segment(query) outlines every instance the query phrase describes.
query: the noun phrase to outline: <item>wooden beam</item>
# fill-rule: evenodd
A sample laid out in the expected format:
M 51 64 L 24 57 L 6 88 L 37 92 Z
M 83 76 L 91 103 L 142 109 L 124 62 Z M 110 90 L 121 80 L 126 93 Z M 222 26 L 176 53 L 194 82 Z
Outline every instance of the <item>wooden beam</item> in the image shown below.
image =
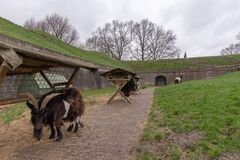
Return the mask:
M 51 67 L 58 67 L 60 66 L 59 63 L 53 62 L 51 61 L 41 60 L 34 58 L 28 57 L 24 57 L 23 60 L 23 65 L 35 67 L 41 67 L 48 66 L 48 68 Z
M 0 106 L 5 105 L 17 103 L 23 102 L 29 100 L 29 98 L 27 97 L 17 97 L 17 98 L 5 100 L 1 100 L 0 102 Z
M 0 69 L 0 83 L 4 80 L 7 74 L 9 69 L 8 70 L 8 66 L 6 62 L 4 60 L 1 64 Z
M 70 78 L 68 81 L 68 85 L 67 83 L 66 88 L 69 88 L 71 84 L 72 84 L 74 79 L 78 72 L 80 68 L 81 67 L 77 67 L 77 69 L 76 67 Z
M 121 91 L 121 90 L 128 81 L 127 81 L 123 83 L 122 84 L 119 88 L 118 87 L 116 91 L 108 101 L 107 103 L 109 103 L 116 97 L 118 93 L 126 100 L 127 100 L 127 102 L 131 103 L 131 101 L 129 101 L 129 100 Z
M 56 86 L 61 86 L 65 85 L 65 86 L 70 82 L 62 82 L 60 83 L 55 83 L 53 84 L 56 88 Z
M 45 68 L 16 68 L 14 71 L 10 70 L 8 71 L 7 75 L 12 75 L 27 74 L 33 74 L 41 71 Z
M 55 84 L 54 86 L 48 78 L 43 71 L 40 71 L 40 73 L 45 80 L 52 89 L 55 89 Z

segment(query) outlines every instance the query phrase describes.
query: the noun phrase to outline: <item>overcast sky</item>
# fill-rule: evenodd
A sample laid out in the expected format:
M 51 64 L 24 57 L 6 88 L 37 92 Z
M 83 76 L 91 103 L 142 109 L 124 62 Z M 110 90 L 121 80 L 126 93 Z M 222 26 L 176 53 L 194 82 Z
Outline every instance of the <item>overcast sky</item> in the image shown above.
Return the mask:
M 99 26 L 116 19 L 123 21 L 132 20 L 138 21 L 144 18 L 147 18 L 156 24 L 161 25 L 166 29 L 172 29 L 177 36 L 177 44 L 184 53 L 186 50 L 188 57 L 204 56 L 219 55 L 222 48 L 226 47 L 232 43 L 236 43 L 236 36 L 240 31 L 240 0 L 6 0 L 1 0 L 0 7 L 0 16 L 10 20 L 15 23 L 22 25 L 24 21 L 32 17 L 38 20 L 43 18 L 48 14 L 58 13 L 62 16 L 69 18 L 70 22 L 78 31 L 80 35 L 81 41 L 83 41 Z

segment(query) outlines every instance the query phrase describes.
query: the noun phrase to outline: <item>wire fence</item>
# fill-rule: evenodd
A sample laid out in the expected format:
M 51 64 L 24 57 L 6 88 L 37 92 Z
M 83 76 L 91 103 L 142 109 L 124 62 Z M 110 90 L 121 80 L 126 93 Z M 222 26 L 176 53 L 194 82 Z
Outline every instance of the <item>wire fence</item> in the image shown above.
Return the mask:
M 0 84 L 0 101 L 6 100 L 15 99 L 21 94 L 30 93 L 39 98 L 40 97 L 48 92 L 53 90 L 49 85 L 42 75 L 39 73 L 34 73 L 36 74 L 16 75 L 10 75 L 6 76 L 5 80 Z M 52 84 L 59 83 L 68 82 L 71 76 L 74 71 L 74 69 L 65 67 L 60 67 L 56 68 L 52 68 L 48 70 L 43 71 L 46 76 Z M 62 86 L 58 86 L 57 88 L 61 88 L 65 87 L 63 84 Z

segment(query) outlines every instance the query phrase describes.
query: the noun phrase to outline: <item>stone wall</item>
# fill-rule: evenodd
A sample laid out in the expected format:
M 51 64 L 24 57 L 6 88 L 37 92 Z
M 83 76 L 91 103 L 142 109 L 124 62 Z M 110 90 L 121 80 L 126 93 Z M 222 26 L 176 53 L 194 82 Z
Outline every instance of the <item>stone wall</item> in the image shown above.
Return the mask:
M 99 68 L 98 70 L 93 70 L 93 71 L 81 68 L 78 73 L 74 80 L 73 84 L 76 88 L 81 89 L 94 89 L 103 88 L 111 86 L 111 85 L 106 78 L 100 76 L 99 74 L 100 74 L 106 71 L 106 69 Z
M 206 79 L 230 72 L 239 71 L 240 69 L 240 65 L 233 65 L 229 66 L 219 66 L 208 68 L 197 68 L 178 70 L 163 70 L 144 72 L 137 72 L 142 78 L 141 82 L 145 84 L 150 84 L 155 85 L 156 77 L 160 77 L 158 78 L 167 82 L 162 82 L 157 85 L 167 85 L 175 82 L 174 81 L 176 76 L 183 75 L 183 81 L 193 80 L 200 79 Z M 102 78 L 99 74 L 107 71 L 113 68 L 108 68 L 103 66 L 99 66 L 98 70 L 89 70 L 81 68 L 74 79 L 73 84 L 76 88 L 81 89 L 95 89 L 107 87 L 112 86 L 112 84 L 108 82 L 108 80 L 103 77 Z M 17 75 L 15 76 L 8 76 L 5 80 L 0 86 L 0 100 L 3 99 L 14 98 L 17 94 L 17 90 L 22 81 L 22 75 Z M 71 69 L 64 70 L 58 69 L 58 73 L 62 74 L 69 78 L 73 70 Z
M 156 81 L 155 81 L 158 76 L 162 76 L 166 77 L 166 84 L 169 84 L 174 83 L 175 77 L 182 75 L 183 75 L 183 81 L 193 80 L 200 79 L 207 79 L 220 75 L 230 72 L 239 71 L 240 69 L 240 65 L 232 65 L 228 66 L 219 66 L 207 68 L 194 68 L 190 69 L 174 70 L 163 70 L 144 72 L 138 72 L 139 75 L 143 78 L 143 82 L 149 84 L 155 85 Z

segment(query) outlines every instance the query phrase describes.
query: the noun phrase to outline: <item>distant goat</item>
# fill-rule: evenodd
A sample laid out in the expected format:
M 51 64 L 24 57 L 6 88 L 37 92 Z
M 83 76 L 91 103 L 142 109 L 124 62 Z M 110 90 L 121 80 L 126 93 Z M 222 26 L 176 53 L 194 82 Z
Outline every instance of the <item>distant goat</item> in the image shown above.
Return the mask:
M 35 97 L 30 94 L 28 95 L 33 104 L 32 104 L 28 101 L 27 100 L 27 105 L 31 110 L 31 120 L 34 126 L 34 137 L 40 140 L 42 134 L 42 130 L 43 126 L 49 125 L 51 129 L 51 133 L 49 138 L 55 138 L 55 132 L 54 125 L 57 131 L 57 136 L 56 141 L 60 141 L 63 137 L 60 127 L 63 125 L 63 121 L 70 121 L 70 125 L 67 131 L 72 132 L 70 131 L 76 132 L 78 129 L 78 125 L 82 126 L 83 127 L 82 123 L 80 121 L 80 117 L 83 115 L 84 111 L 84 106 L 81 93 L 74 88 L 66 88 L 68 89 L 63 89 L 59 91 L 53 91 L 46 94 L 38 101 L 37 101 Z
M 182 76 L 183 78 L 182 74 L 181 76 L 175 78 L 175 84 L 178 84 L 182 82 Z
M 123 87 L 121 90 L 121 91 L 126 97 L 130 99 L 129 97 L 131 93 L 131 92 L 136 91 L 138 90 L 140 85 L 139 84 L 138 80 L 136 80 L 133 76 Z

